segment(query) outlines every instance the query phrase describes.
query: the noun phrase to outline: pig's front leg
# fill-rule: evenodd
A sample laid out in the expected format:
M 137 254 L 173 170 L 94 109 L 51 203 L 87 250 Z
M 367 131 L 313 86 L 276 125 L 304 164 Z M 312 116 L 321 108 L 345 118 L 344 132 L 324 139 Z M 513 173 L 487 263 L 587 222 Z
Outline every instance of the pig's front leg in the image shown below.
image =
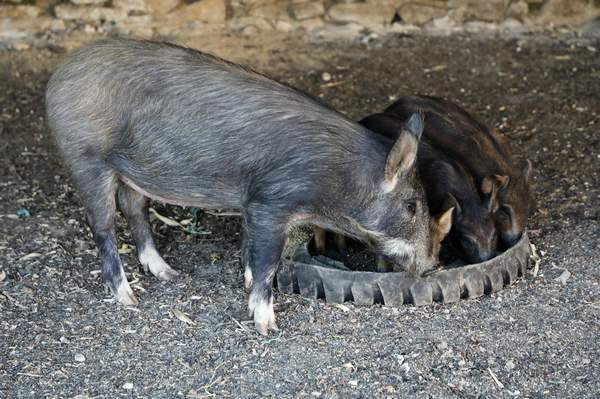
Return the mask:
M 246 212 L 246 236 L 244 262 L 248 267 L 245 271 L 245 283 L 251 287 L 248 302 L 249 316 L 253 316 L 256 329 L 263 335 L 267 335 L 269 330 L 278 330 L 276 323 L 273 305 L 272 282 L 278 267 L 285 242 L 286 232 L 285 224 L 275 220 L 265 212 Z

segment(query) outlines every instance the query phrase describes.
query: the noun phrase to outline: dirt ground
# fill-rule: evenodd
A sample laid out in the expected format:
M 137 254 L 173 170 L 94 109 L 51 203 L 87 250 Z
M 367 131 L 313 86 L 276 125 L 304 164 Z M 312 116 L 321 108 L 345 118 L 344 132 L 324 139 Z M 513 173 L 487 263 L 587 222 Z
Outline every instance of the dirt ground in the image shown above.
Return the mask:
M 141 304 L 135 308 L 123 308 L 105 292 L 100 280 L 99 265 L 77 196 L 49 138 L 44 115 L 44 89 L 51 70 L 65 54 L 61 47 L 39 48 L 24 52 L 0 52 L 0 397 L 191 397 L 291 397 L 334 398 L 365 397 L 472 398 L 517 397 L 600 398 L 600 252 L 599 241 L 600 181 L 600 45 L 569 35 L 536 34 L 510 38 L 481 35 L 439 36 L 399 35 L 346 44 L 311 43 L 299 37 L 261 39 L 185 39 L 187 43 L 247 64 L 319 97 L 355 119 L 383 108 L 398 95 L 420 93 L 445 96 L 476 112 L 510 137 L 515 155 L 533 160 L 537 207 L 529 226 L 531 240 L 543 254 L 538 276 L 530 275 L 502 292 L 450 305 L 419 307 L 358 307 L 351 304 L 345 309 L 293 295 L 275 294 L 280 333 L 267 338 L 257 335 L 248 319 L 239 258 L 240 219 L 200 213 L 199 222 L 209 235 L 191 235 L 155 220 L 156 241 L 167 262 L 183 272 L 178 280 L 164 283 L 141 271 L 133 252 L 121 255 Z M 191 217 L 191 210 L 154 203 L 158 213 L 179 220 Z M 121 218 L 119 242 L 134 244 Z

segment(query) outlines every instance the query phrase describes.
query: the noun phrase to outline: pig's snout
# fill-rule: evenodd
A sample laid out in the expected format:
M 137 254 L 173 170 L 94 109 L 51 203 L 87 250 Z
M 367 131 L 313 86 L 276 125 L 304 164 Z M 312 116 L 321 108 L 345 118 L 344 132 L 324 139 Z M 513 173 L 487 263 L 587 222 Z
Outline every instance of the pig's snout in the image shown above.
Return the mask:
M 414 272 L 417 270 L 416 253 L 414 246 L 401 239 L 388 239 L 379 245 L 380 248 L 379 252 L 384 261 L 395 266 L 401 270 L 408 272 Z
M 501 240 L 503 245 L 507 248 L 509 248 L 513 246 L 521 239 L 522 233 L 518 232 L 517 233 L 509 232 L 503 232 L 501 235 Z
M 492 258 L 493 258 L 494 254 L 490 251 L 482 251 L 479 253 L 479 257 L 478 262 L 484 262 Z

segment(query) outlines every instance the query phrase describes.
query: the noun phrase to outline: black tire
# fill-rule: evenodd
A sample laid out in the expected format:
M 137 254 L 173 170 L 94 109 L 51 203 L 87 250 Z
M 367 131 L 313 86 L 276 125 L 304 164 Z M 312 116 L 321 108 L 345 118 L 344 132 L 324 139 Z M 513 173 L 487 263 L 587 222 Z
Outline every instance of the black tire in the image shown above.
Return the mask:
M 451 303 L 462 299 L 473 298 L 499 291 L 524 276 L 529 263 L 530 249 L 528 237 L 525 233 L 516 245 L 492 259 L 482 263 L 467 265 L 436 272 L 425 277 L 415 277 L 403 272 L 383 273 L 341 270 L 334 268 L 305 263 L 306 257 L 302 258 L 303 261 L 289 260 L 284 261 L 277 275 L 276 280 L 279 291 L 286 293 L 295 293 L 311 299 L 322 299 L 329 303 L 341 303 L 351 301 L 361 305 L 383 304 L 389 306 L 398 306 L 404 304 L 412 304 L 416 306 L 429 305 L 435 302 L 442 303 Z

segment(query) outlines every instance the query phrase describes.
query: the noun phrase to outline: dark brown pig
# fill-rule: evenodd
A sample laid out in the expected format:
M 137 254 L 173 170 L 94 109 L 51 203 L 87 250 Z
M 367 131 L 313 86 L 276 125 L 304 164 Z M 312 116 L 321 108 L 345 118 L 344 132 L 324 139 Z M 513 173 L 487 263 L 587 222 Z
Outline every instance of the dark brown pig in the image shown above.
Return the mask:
M 423 139 L 419 143 L 417 164 L 419 176 L 426 192 L 429 209 L 432 215 L 442 215 L 449 209 L 453 209 L 452 227 L 448 236 L 448 240 L 454 253 L 468 263 L 476 263 L 486 261 L 495 255 L 497 246 L 497 234 L 491 210 L 495 208 L 495 194 L 485 201 L 481 200 L 474 178 L 462 164 L 431 144 L 425 134 L 432 126 L 426 113 Z M 392 140 L 396 137 L 396 131 L 402 122 L 395 114 L 372 114 L 359 122 L 373 132 L 384 135 Z
M 480 193 L 485 202 L 496 195 L 498 200 L 494 209 L 494 218 L 504 247 L 513 246 L 521 236 L 534 203 L 529 182 L 531 171 L 531 162 L 528 160 L 518 165 L 513 159 L 507 139 L 495 130 L 490 128 L 459 106 L 441 98 L 422 96 L 408 96 L 401 98 L 386 109 L 383 113 L 394 115 L 403 120 L 417 110 L 424 112 L 427 122 L 424 134 L 427 141 L 464 165 L 474 177 Z

